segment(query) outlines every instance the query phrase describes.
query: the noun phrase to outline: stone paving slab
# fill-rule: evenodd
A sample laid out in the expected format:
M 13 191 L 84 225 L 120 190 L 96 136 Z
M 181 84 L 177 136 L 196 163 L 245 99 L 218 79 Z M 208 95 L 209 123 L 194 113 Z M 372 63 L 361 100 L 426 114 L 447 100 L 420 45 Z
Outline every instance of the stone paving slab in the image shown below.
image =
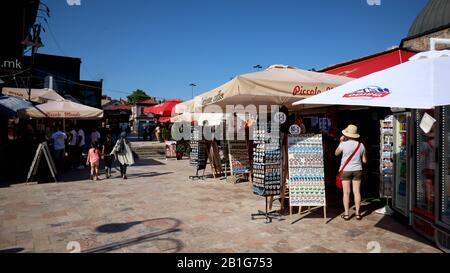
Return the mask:
M 204 181 L 192 181 L 187 178 L 194 173 L 187 160 L 176 161 L 170 160 L 141 161 L 129 168 L 129 180 L 119 179 L 117 169 L 113 174 L 113 178 L 94 181 L 87 180 L 89 170 L 74 170 L 64 175 L 63 182 L 27 185 L 23 184 L 0 188 L 0 250 L 5 251 L 16 249 L 26 252 L 70 252 L 67 248 L 69 241 L 79 242 L 82 252 L 153 252 L 157 253 L 184 252 L 301 252 L 368 252 L 368 242 L 378 242 L 382 252 L 396 253 L 403 252 L 441 252 L 409 228 L 390 217 L 372 213 L 359 222 L 354 219 L 348 222 L 336 217 L 325 225 L 320 210 L 302 219 L 294 224 L 290 224 L 289 215 L 283 217 L 283 221 L 274 220 L 270 225 L 263 220 L 251 220 L 250 215 L 264 208 L 264 199 L 252 194 L 249 183 L 232 184 L 220 179 L 208 179 Z M 338 216 L 340 208 L 329 207 L 330 215 Z

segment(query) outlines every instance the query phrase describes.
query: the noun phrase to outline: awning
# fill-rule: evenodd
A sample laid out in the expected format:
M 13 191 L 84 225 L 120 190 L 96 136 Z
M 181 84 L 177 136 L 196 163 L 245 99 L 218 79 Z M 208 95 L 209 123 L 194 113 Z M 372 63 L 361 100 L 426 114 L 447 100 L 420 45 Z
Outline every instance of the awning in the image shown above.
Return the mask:
M 63 100 L 64 98 L 58 94 L 55 90 L 45 88 L 43 89 L 31 89 L 31 101 L 39 103 L 44 103 L 50 101 L 52 101 Z M 19 88 L 3 87 L 2 90 L 2 94 L 9 96 L 13 96 L 18 97 L 25 99 L 28 99 L 29 95 L 28 94 L 29 89 L 23 88 Z
M 397 48 L 389 50 L 354 60 L 343 63 L 337 64 L 320 70 L 320 72 L 323 72 L 341 76 L 344 76 L 354 78 L 360 78 L 376 72 L 378 72 L 397 65 L 406 62 L 413 56 L 418 53 L 413 51 Z
M 330 74 L 303 70 L 294 67 L 283 65 L 274 65 L 263 71 L 237 76 L 232 80 L 210 91 L 196 97 L 203 107 L 210 105 L 217 105 L 224 107 L 227 105 L 284 105 L 290 108 L 292 103 L 302 98 L 307 98 L 322 93 L 352 80 L 352 78 L 343 77 Z
M 59 101 L 53 101 L 19 110 L 18 112 L 20 116 L 26 117 L 37 118 L 67 119 L 86 120 L 90 120 L 101 119 L 103 116 L 103 110 L 88 106 L 65 100 Z
M 401 108 L 422 109 L 429 109 L 437 106 L 450 105 L 450 50 L 444 50 L 442 51 L 431 51 L 420 53 L 412 57 L 410 61 L 376 73 L 355 80 L 333 89 L 328 92 L 294 103 L 294 105 L 307 105 L 311 104 L 328 105 L 344 105 Z
M 31 103 L 22 99 L 16 97 L 4 96 L 0 96 L 0 113 L 1 115 L 5 115 L 9 117 L 12 117 L 17 115 L 17 111 L 20 109 L 31 107 L 32 105 Z

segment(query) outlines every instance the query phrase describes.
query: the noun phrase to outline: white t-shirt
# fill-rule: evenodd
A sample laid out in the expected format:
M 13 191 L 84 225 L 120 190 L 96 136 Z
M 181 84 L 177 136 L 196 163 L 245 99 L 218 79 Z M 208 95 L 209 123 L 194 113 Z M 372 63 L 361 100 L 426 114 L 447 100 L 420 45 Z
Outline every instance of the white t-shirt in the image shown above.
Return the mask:
M 98 142 L 101 136 L 99 132 L 97 131 L 93 132 L 91 134 L 91 140 L 92 144 L 94 142 Z
M 345 168 L 344 171 L 360 171 L 363 169 L 362 166 L 362 157 L 365 150 L 365 146 L 361 143 L 361 145 L 357 152 L 356 152 L 354 156 Z M 340 144 L 338 148 L 342 150 L 343 155 L 341 160 L 341 164 L 339 170 L 341 170 L 343 166 L 350 156 L 352 155 L 356 148 L 358 144 L 358 142 L 353 140 L 349 140 L 341 143 Z
M 85 135 L 83 130 L 81 128 L 78 132 L 78 136 L 81 137 L 80 144 L 79 142 L 79 147 L 81 147 L 85 145 Z
M 52 138 L 54 142 L 54 150 L 61 150 L 65 148 L 65 140 L 67 139 L 67 135 L 64 132 L 58 131 L 54 133 L 53 132 Z
M 72 135 L 72 139 L 71 140 L 68 144 L 71 146 L 75 146 L 76 144 L 78 135 L 76 131 L 75 130 L 71 130 L 70 133 Z

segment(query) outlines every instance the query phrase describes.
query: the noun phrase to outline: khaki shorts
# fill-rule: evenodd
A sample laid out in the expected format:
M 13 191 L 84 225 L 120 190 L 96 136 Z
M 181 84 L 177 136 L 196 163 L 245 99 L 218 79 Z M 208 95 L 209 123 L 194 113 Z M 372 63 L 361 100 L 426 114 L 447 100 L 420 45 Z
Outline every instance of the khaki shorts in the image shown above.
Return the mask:
M 360 181 L 362 180 L 363 172 L 361 171 L 345 171 L 340 174 L 340 177 L 343 182 L 344 181 L 351 181 L 349 180 L 356 181 Z

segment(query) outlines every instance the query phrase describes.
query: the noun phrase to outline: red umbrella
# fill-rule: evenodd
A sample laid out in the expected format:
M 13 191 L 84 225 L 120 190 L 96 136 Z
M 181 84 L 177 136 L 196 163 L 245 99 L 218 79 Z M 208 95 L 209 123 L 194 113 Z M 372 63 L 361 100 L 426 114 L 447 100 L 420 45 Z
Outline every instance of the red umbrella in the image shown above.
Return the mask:
M 145 108 L 144 111 L 146 113 L 151 113 L 159 116 L 166 117 L 171 117 L 172 115 L 173 108 L 178 104 L 182 102 L 181 100 L 169 100 L 165 102 L 155 106 Z
M 170 123 L 171 122 L 170 117 L 160 117 L 159 120 L 159 122 L 164 124 L 165 123 Z

